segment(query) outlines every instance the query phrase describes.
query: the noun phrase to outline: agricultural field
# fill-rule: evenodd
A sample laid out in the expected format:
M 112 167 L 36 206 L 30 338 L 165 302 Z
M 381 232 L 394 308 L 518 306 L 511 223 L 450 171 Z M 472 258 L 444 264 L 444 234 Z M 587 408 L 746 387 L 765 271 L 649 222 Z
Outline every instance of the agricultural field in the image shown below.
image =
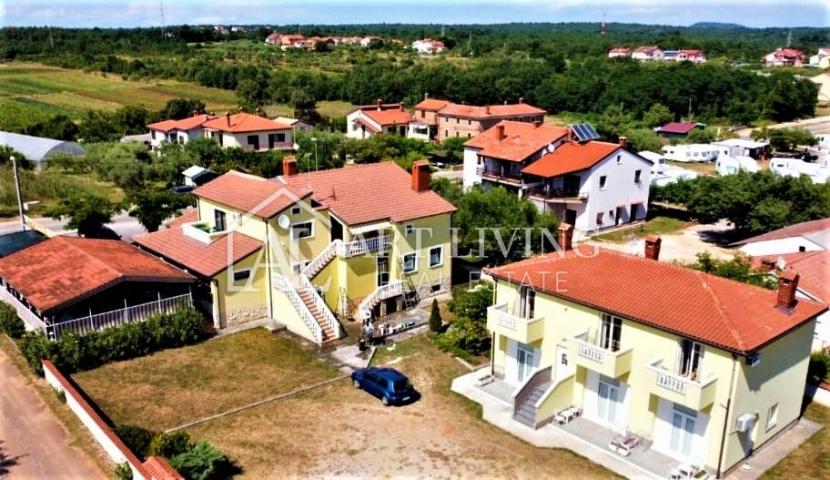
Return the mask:
M 0 65 L 0 129 L 12 129 L 41 120 L 55 114 L 63 114 L 78 120 L 87 110 L 114 110 L 127 105 L 142 106 L 150 110 L 158 110 L 168 101 L 175 98 L 189 98 L 203 101 L 209 110 L 229 110 L 237 107 L 235 92 L 169 80 L 132 81 L 124 80 L 119 76 L 100 73 L 90 73 L 30 63 L 14 62 Z

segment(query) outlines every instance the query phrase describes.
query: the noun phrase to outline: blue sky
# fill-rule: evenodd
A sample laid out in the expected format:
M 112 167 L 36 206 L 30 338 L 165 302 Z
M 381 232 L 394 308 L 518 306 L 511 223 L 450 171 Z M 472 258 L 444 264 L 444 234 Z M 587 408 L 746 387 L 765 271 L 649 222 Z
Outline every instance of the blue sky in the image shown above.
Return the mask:
M 830 0 L 796 0 L 791 2 L 768 0 L 631 0 L 627 1 L 607 0 L 385 0 L 244 0 L 238 1 L 216 0 L 163 0 L 167 24 L 285 24 L 424 23 L 449 23 L 560 22 L 600 21 L 604 11 L 610 22 L 686 25 L 700 21 L 713 21 L 737 23 L 753 27 L 830 26 Z M 79 27 L 157 26 L 160 22 L 160 0 L 109 1 L 89 0 L 0 0 L 0 25 L 43 25 Z

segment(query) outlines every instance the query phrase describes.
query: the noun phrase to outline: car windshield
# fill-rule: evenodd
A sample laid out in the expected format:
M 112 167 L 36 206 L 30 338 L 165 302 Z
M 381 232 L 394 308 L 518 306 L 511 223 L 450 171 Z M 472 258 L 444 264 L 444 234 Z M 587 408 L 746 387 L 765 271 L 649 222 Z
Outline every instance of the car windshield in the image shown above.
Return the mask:
M 396 391 L 403 391 L 409 389 L 410 387 L 409 381 L 406 379 L 399 379 L 392 382 L 393 384 L 393 390 Z

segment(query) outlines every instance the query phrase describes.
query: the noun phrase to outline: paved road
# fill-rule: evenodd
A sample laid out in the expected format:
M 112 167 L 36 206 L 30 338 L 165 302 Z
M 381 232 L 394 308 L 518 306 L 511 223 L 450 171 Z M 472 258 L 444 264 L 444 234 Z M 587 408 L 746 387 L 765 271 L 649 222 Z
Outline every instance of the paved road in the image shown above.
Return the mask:
M 47 479 L 73 479 L 93 480 L 106 478 L 88 456 L 79 450 L 66 445 L 68 435 L 63 426 L 48 409 L 33 387 L 29 385 L 4 352 L 0 350 L 0 429 L 0 478 L 12 480 Z
M 122 237 L 121 239 L 129 242 L 136 234 L 146 233 L 146 229 L 133 217 L 124 212 L 113 217 L 112 223 L 106 225 Z M 70 234 L 73 232 L 65 230 L 66 221 L 59 220 L 43 217 L 37 217 L 32 219 L 42 226 L 47 228 L 57 235 L 66 234 Z M 20 224 L 18 218 L 14 218 L 0 221 L 0 235 L 8 233 L 15 232 L 20 230 Z
M 826 133 L 830 133 L 830 116 L 821 116 L 813 118 L 771 125 L 767 128 L 773 128 L 796 127 L 803 128 L 815 134 Z M 735 131 L 741 138 L 749 138 L 750 135 L 753 128 L 746 128 Z

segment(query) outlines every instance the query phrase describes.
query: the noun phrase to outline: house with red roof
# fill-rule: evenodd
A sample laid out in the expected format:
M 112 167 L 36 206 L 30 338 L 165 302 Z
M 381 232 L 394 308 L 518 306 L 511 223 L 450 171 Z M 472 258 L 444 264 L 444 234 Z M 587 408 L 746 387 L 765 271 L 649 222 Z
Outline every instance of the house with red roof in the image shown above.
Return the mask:
M 0 300 L 11 305 L 25 323 L 28 330 L 41 330 L 53 339 L 67 332 L 81 334 L 144 319 L 152 315 L 172 312 L 181 307 L 192 305 L 191 288 L 196 280 L 193 276 L 122 241 L 58 236 L 45 240 L 0 259 Z
M 779 434 L 800 423 L 813 332 L 817 317 L 827 311 L 827 305 L 797 296 L 800 274 L 790 268 L 780 275 L 777 290 L 769 290 L 659 260 L 661 238 L 647 237 L 643 254 L 635 255 L 585 246 L 572 248 L 572 226 L 563 224 L 557 234 L 561 250 L 484 271 L 495 283 L 493 306 L 488 308 L 487 327 L 493 338 L 490 366 L 455 379 L 452 389 L 485 406 L 485 412 L 506 411 L 515 423 L 537 430 L 534 437 L 541 440 L 549 434 L 559 442 L 570 437 L 576 446 L 595 448 L 598 455 L 619 455 L 642 476 L 658 478 L 721 478 L 750 460 L 754 451 L 778 441 Z
M 632 49 L 625 47 L 616 47 L 609 50 L 608 54 L 608 58 L 631 58 L 632 54 Z
M 200 138 L 204 135 L 202 127 L 208 121 L 217 118 L 213 115 L 207 114 L 197 114 L 190 117 L 178 120 L 170 119 L 152 123 L 147 125 L 150 135 L 150 146 L 154 149 L 159 147 L 162 142 L 167 142 L 184 144 L 193 139 Z
M 439 40 L 427 38 L 423 39 L 412 41 L 411 48 L 418 53 L 424 55 L 430 55 L 440 53 L 446 49 L 445 44 Z
M 468 189 L 476 184 L 503 185 L 509 188 L 515 188 L 522 184 L 521 170 L 566 141 L 568 136 L 567 128 L 540 123 L 531 123 L 512 121 L 501 121 L 493 127 L 467 141 L 464 145 L 464 158 L 463 181 L 464 187 Z
M 698 122 L 686 121 L 684 122 L 670 122 L 654 129 L 657 134 L 666 138 L 672 138 L 685 137 L 692 131 L 697 128 L 704 128 L 706 125 Z
M 799 67 L 803 66 L 806 57 L 802 51 L 791 48 L 778 48 L 774 51 L 764 56 L 763 61 L 766 67 L 778 67 L 782 66 Z
M 142 248 L 191 273 L 200 280 L 197 301 L 209 307 L 217 330 L 279 324 L 317 344 L 331 343 L 342 336 L 341 320 L 352 317 L 368 324 L 427 297 L 449 291 L 451 276 L 451 216 L 456 208 L 429 189 L 430 175 L 428 162 L 415 162 L 411 174 L 391 162 L 299 173 L 294 157 L 285 158 L 282 177 L 268 179 L 231 171 L 193 190 L 198 205 L 160 231 L 138 236 L 133 240 Z
M 259 115 L 242 112 L 234 114 L 226 113 L 225 115 L 213 118 L 203 123 L 202 128 L 206 137 L 216 140 L 220 146 L 228 148 L 241 148 L 245 150 L 259 151 L 272 150 L 289 151 L 293 150 L 293 130 L 292 126 L 272 120 Z
M 282 35 L 276 32 L 272 32 L 272 33 L 268 35 L 264 41 L 265 44 L 270 45 L 280 45 L 281 41 Z
M 521 97 L 516 104 L 509 104 L 477 106 L 460 104 L 437 99 L 426 98 L 415 106 L 414 121 L 429 126 L 431 139 L 442 142 L 450 138 L 471 138 L 505 120 L 518 122 L 539 123 L 544 121 L 545 111 L 541 109 L 525 103 Z
M 394 103 L 384 104 L 380 100 L 374 105 L 360 106 L 347 115 L 347 138 L 365 139 L 378 134 L 393 134 L 406 136 L 413 118 L 412 113 L 405 109 L 403 103 Z
M 635 49 L 631 55 L 631 59 L 642 61 L 659 61 L 663 59 L 663 51 L 656 46 L 640 46 Z

